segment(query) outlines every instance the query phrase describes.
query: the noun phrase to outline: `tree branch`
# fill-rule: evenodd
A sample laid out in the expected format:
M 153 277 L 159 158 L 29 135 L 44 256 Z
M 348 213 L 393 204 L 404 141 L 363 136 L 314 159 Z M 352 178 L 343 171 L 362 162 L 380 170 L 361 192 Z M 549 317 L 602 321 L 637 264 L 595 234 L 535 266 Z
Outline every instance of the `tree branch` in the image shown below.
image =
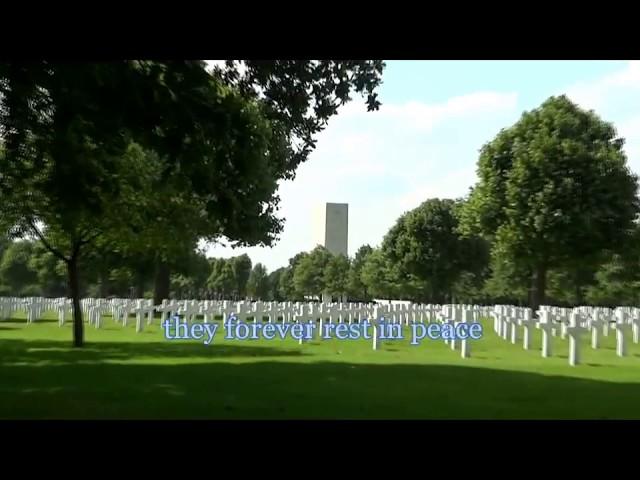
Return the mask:
M 29 218 L 28 222 L 33 231 L 46 248 L 57 257 L 63 260 L 68 263 L 71 260 L 68 258 L 57 249 L 51 246 L 44 236 L 36 226 L 34 222 Z

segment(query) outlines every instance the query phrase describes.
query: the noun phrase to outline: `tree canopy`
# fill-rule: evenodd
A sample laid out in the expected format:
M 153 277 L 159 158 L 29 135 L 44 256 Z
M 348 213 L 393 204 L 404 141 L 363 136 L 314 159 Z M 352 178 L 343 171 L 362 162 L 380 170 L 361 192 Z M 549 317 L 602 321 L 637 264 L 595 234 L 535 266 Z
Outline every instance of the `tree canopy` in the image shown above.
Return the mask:
M 545 298 L 547 272 L 550 268 L 567 266 L 581 259 L 591 257 L 606 249 L 617 251 L 627 238 L 640 209 L 637 194 L 637 177 L 629 171 L 623 149 L 623 140 L 617 137 L 614 125 L 602 120 L 593 111 L 584 111 L 564 96 L 549 98 L 537 109 L 524 113 L 516 124 L 502 131 L 482 148 L 478 164 L 478 182 L 464 208 L 463 223 L 466 231 L 477 231 L 493 242 L 493 255 L 527 269 L 533 276 L 531 305 L 536 308 Z
M 384 64 L 378 61 L 260 62 L 246 61 L 248 75 L 238 76 L 233 63 L 210 74 L 202 61 L 133 61 L 75 64 L 42 61 L 0 64 L 0 205 L 0 223 L 15 236 L 34 235 L 58 258 L 66 263 L 74 310 L 74 345 L 83 345 L 83 324 L 79 301 L 78 258 L 100 237 L 104 243 L 111 241 L 132 252 L 142 248 L 138 242 L 154 245 L 194 244 L 196 240 L 225 237 L 239 244 L 270 244 L 282 229 L 282 220 L 277 217 L 277 180 L 290 177 L 315 145 L 313 135 L 321 130 L 340 105 L 348 101 L 351 90 L 367 94 L 370 111 L 379 108 L 374 91 L 380 83 Z M 161 263 L 168 255 L 158 247 Z

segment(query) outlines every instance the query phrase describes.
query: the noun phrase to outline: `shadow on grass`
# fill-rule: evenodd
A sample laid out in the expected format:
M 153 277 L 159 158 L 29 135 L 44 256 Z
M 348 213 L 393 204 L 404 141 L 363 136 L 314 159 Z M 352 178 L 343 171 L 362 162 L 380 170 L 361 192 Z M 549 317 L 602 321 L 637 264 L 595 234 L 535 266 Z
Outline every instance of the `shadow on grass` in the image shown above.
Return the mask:
M 0 341 L 0 418 L 121 418 L 125 419 L 232 418 L 240 419 L 301 418 L 501 418 L 640 418 L 640 383 L 620 383 L 465 366 L 435 365 L 341 363 L 325 361 L 304 364 L 294 359 L 302 353 L 267 347 L 237 346 L 216 346 L 209 349 L 197 344 L 102 343 L 89 346 L 84 350 L 61 348 L 61 342 Z M 169 364 L 119 363 L 105 361 L 115 359 L 134 359 L 147 355 L 166 356 L 177 359 L 191 355 L 202 357 L 204 350 L 213 357 L 227 357 L 228 361 L 197 362 Z M 240 356 L 283 357 L 234 363 Z
M 176 359 L 180 358 L 255 357 L 262 357 L 302 356 L 306 354 L 298 350 L 290 350 L 265 346 L 239 345 L 213 345 L 207 346 L 202 343 L 175 341 L 151 342 L 106 342 L 86 343 L 84 347 L 77 349 L 73 348 L 67 343 L 58 341 L 36 340 L 25 341 L 26 340 L 0 340 L 0 367 L 9 366 L 15 364 L 37 364 L 39 369 L 49 364 L 56 365 L 82 363 L 87 364 L 116 360 L 122 361 L 140 359 L 147 357 Z

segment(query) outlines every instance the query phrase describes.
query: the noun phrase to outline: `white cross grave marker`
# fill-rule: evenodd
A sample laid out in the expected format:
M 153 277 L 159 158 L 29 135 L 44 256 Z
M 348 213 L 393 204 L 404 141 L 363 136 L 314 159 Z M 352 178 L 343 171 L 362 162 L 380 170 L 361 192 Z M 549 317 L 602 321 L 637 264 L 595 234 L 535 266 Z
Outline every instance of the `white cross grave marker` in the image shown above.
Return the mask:
M 546 358 L 551 356 L 552 347 L 551 338 L 551 332 L 553 328 L 553 324 L 550 319 L 550 312 L 545 310 L 539 312 L 540 316 L 540 321 L 538 322 L 538 326 L 542 331 L 542 357 Z
M 566 332 L 569 336 L 569 365 L 574 366 L 580 363 L 580 335 L 588 329 L 580 326 L 579 315 L 577 312 L 571 312 L 570 325 L 566 328 Z

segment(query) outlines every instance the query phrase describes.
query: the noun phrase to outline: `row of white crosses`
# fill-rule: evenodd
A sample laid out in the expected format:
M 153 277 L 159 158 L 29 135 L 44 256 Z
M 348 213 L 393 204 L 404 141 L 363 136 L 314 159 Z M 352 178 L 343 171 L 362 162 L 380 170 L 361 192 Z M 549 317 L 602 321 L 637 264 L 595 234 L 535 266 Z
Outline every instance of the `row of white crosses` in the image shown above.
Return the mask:
M 560 335 L 562 339 L 569 337 L 569 364 L 573 366 L 578 365 L 581 360 L 580 340 L 582 335 L 591 330 L 591 344 L 593 349 L 599 348 L 600 342 L 600 332 L 607 337 L 610 324 L 616 332 L 617 356 L 626 356 L 626 348 L 628 329 L 633 328 L 633 341 L 637 344 L 640 336 L 640 309 L 627 307 L 612 310 L 596 307 L 578 307 L 573 309 L 545 306 L 541 306 L 537 313 L 538 319 L 532 319 L 531 309 L 500 305 L 496 305 L 492 314 L 494 321 L 494 329 L 499 336 L 516 344 L 519 326 L 524 328 L 524 338 L 523 345 L 524 349 L 531 349 L 531 330 L 534 325 L 542 331 L 542 356 L 546 358 L 552 356 L 552 337 Z
M 0 319 L 5 320 L 11 318 L 13 314 L 19 311 L 24 311 L 26 314 L 28 323 L 33 323 L 42 318 L 44 314 L 54 309 L 55 307 L 55 299 L 36 297 L 23 298 L 13 297 L 2 297 L 0 300 Z
M 572 310 L 553 307 L 543 307 L 539 313 L 539 321 L 534 320 L 530 309 L 510 306 L 495 306 L 492 313 L 488 307 L 461 306 L 397 305 L 378 305 L 378 313 L 391 323 L 402 323 L 406 325 L 413 321 L 424 322 L 439 321 L 455 324 L 461 321 L 477 321 L 480 315 L 493 314 L 495 331 L 503 338 L 516 344 L 518 340 L 518 326 L 523 327 L 523 348 L 531 349 L 531 330 L 535 325 L 543 331 L 542 356 L 551 356 L 551 335 L 560 335 L 564 339 L 568 333 L 570 337 L 570 364 L 579 363 L 579 335 L 587 328 L 592 328 L 593 347 L 598 348 L 599 325 L 602 321 L 603 334 L 608 335 L 608 322 L 598 318 L 599 313 L 613 313 L 607 309 L 594 309 L 590 307 L 582 307 Z M 161 313 L 161 322 L 169 315 L 181 314 L 191 321 L 203 314 L 205 322 L 212 321 L 215 316 L 222 316 L 224 322 L 232 312 L 241 322 L 252 316 L 255 322 L 261 321 L 266 317 L 270 323 L 281 318 L 283 322 L 316 320 L 320 322 L 318 331 L 322 332 L 323 321 L 351 323 L 366 318 L 375 318 L 372 304 L 337 303 L 329 304 L 281 302 L 269 302 L 187 301 L 179 302 L 166 300 L 154 310 Z M 142 316 L 147 313 L 150 323 L 153 317 L 150 304 L 141 305 L 139 300 L 136 305 L 125 309 L 124 325 L 129 312 L 137 314 L 137 330 L 142 331 Z M 616 309 L 617 315 L 629 315 L 634 329 L 634 341 L 637 342 L 640 329 L 640 309 Z M 625 355 L 625 323 L 616 323 L 619 340 L 619 355 Z M 579 315 L 590 318 L 586 326 Z M 445 340 L 455 350 L 457 342 Z
M 71 317 L 73 308 L 72 299 L 61 298 L 54 301 L 54 308 L 58 316 L 58 322 L 59 326 L 64 326 L 67 317 Z
M 537 312 L 538 320 L 534 319 L 530 309 L 504 305 L 497 305 L 493 307 L 480 307 L 469 305 L 369 304 L 357 303 L 254 302 L 204 301 L 193 300 L 180 302 L 164 300 L 161 305 L 154 306 L 151 300 L 111 299 L 82 299 L 81 306 L 88 322 L 98 328 L 102 327 L 102 316 L 110 311 L 115 321 L 126 326 L 131 315 L 136 315 L 136 331 L 141 332 L 146 324 L 153 322 L 154 312 L 160 312 L 162 322 L 169 316 L 179 314 L 191 321 L 202 315 L 206 323 L 221 315 L 224 322 L 233 312 L 241 322 L 252 316 L 255 322 L 261 322 L 266 317 L 270 323 L 280 319 L 284 322 L 319 321 L 318 333 L 322 331 L 324 321 L 339 323 L 384 318 L 388 323 L 409 325 L 410 322 L 430 323 L 436 321 L 450 324 L 455 327 L 459 322 L 477 321 L 479 317 L 493 316 L 495 333 L 514 344 L 518 342 L 519 327 L 523 328 L 523 349 L 531 349 L 532 327 L 542 329 L 542 357 L 552 356 L 552 336 L 560 335 L 564 339 L 568 335 L 570 348 L 569 363 L 574 365 L 580 362 L 580 336 L 590 328 L 592 336 L 592 348 L 599 349 L 600 335 L 608 336 L 610 323 L 617 335 L 617 355 L 626 356 L 628 329 L 632 329 L 634 342 L 638 343 L 640 339 L 640 308 L 620 307 L 614 310 L 604 308 L 582 307 L 571 309 L 544 306 Z M 0 319 L 10 318 L 15 311 L 25 310 L 28 322 L 38 321 L 46 311 L 57 311 L 60 326 L 64 325 L 66 318 L 71 315 L 72 305 L 70 299 L 20 298 L 0 298 Z M 468 356 L 469 342 L 461 341 L 462 355 Z M 445 340 L 455 351 L 458 342 Z M 376 350 L 379 345 L 379 339 L 375 338 L 373 343 Z
M 52 311 L 58 312 L 58 306 L 67 299 L 56 299 L 37 297 L 26 298 L 8 297 L 2 297 L 0 300 L 0 320 L 6 320 L 12 317 L 15 312 L 25 311 L 28 323 L 32 323 L 41 319 L 45 313 Z M 64 324 L 64 319 L 62 319 L 60 324 Z
M 204 316 L 204 322 L 212 321 L 215 316 L 222 316 L 224 321 L 232 312 L 239 320 L 244 321 L 251 316 L 255 322 L 262 321 L 266 317 L 270 323 L 280 319 L 284 322 L 291 322 L 302 316 L 325 320 L 338 323 L 358 321 L 371 316 L 373 304 L 351 303 L 330 303 L 325 304 L 310 302 L 259 302 L 198 301 L 194 300 L 179 302 L 163 300 L 162 305 L 154 307 L 161 315 L 161 323 L 167 316 L 172 316 L 177 313 L 184 316 L 189 320 L 193 320 L 198 316 Z M 432 321 L 435 316 L 436 308 L 432 305 L 382 305 L 388 321 L 392 323 L 402 323 L 406 325 L 413 321 Z
M 448 324 L 455 329 L 461 323 L 467 323 L 476 322 L 488 313 L 484 307 L 469 305 L 444 305 L 441 310 L 437 315 L 437 319 L 444 324 Z M 471 342 L 467 339 L 461 339 L 458 341 L 455 339 L 444 339 L 445 344 L 449 345 L 453 351 L 459 344 L 462 359 L 471 357 Z
M 487 316 L 490 312 L 488 308 L 475 305 L 443 305 L 436 314 L 436 319 L 443 324 L 449 324 L 455 330 L 458 325 L 462 323 L 467 323 L 478 322 L 483 317 Z M 466 338 L 458 340 L 454 339 L 443 339 L 445 344 L 449 345 L 452 350 L 456 350 L 457 346 L 460 345 L 460 353 L 462 358 L 471 358 L 471 342 Z
M 32 323 L 42 318 L 43 314 L 49 311 L 53 308 L 53 300 L 45 298 L 38 297 L 36 298 L 29 298 L 23 299 L 22 307 L 25 311 L 27 315 L 27 322 Z

